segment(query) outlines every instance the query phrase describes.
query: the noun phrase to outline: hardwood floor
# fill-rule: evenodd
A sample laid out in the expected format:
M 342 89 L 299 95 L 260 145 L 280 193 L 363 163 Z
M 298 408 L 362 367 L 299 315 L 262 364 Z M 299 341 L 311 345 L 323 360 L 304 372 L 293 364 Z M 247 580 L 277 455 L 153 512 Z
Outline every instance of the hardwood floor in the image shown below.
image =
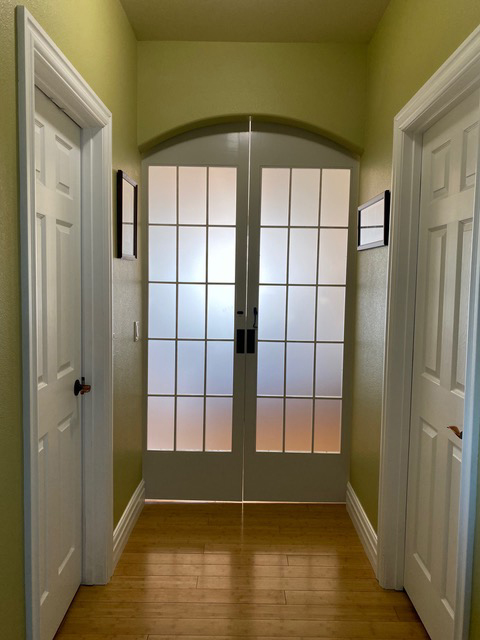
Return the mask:
M 111 582 L 106 587 L 81 587 L 57 635 L 56 640 L 191 640 L 255 638 L 270 639 L 380 639 L 429 638 L 405 593 L 381 590 L 343 505 L 328 505 L 220 504 L 147 504 L 144 509 L 121 558 Z

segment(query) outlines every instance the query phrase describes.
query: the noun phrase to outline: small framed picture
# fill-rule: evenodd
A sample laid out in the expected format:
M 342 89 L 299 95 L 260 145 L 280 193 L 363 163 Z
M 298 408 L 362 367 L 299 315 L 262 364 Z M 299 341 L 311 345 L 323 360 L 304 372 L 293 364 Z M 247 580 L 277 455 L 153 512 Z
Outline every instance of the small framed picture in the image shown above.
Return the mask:
M 137 259 L 137 217 L 138 195 L 138 184 L 126 175 L 122 170 L 117 171 L 117 257 L 130 260 Z
M 390 191 L 387 190 L 367 202 L 358 208 L 358 234 L 357 249 L 361 250 L 388 245 L 389 227 L 390 197 Z

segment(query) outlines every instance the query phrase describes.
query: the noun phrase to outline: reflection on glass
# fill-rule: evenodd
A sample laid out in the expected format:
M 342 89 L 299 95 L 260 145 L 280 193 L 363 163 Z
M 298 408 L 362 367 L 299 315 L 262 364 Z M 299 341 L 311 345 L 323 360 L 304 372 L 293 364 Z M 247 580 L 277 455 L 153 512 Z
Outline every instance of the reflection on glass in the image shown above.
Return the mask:
M 324 169 L 322 176 L 321 203 L 321 215 L 320 222 L 321 226 L 347 227 L 349 214 L 350 178 L 350 170 L 346 169 Z
M 176 167 L 168 166 L 164 167 L 160 166 L 150 166 L 148 174 L 148 202 L 149 224 L 176 224 Z
M 287 332 L 287 340 L 308 340 L 313 341 L 314 337 L 315 307 L 315 287 L 308 287 L 299 286 L 295 287 L 289 287 L 288 311 Z
M 294 284 L 315 284 L 316 280 L 317 244 L 318 233 L 316 229 L 291 229 L 290 234 L 289 274 L 289 283 Z
M 282 168 L 262 168 L 262 175 L 261 198 L 261 226 L 288 226 L 289 192 L 290 169 Z
M 235 229 L 226 227 L 209 228 L 208 253 L 208 282 L 235 282 Z
M 287 259 L 287 229 L 261 229 L 260 244 L 260 283 L 286 283 Z
M 293 226 L 307 226 L 318 227 L 320 187 L 320 169 L 292 169 L 292 187 L 290 224 Z
M 283 396 L 284 390 L 284 349 L 285 347 L 283 343 L 274 343 L 258 342 L 258 359 L 257 382 L 257 395 L 272 395 Z
M 149 280 L 172 282 L 176 281 L 176 228 L 172 226 L 149 226 Z
M 206 278 L 206 232 L 205 228 L 197 227 L 179 227 L 179 281 L 188 282 L 205 282 Z
M 206 398 L 206 423 L 205 446 L 206 451 L 232 451 L 232 398 Z
M 176 312 L 176 285 L 172 284 L 149 284 L 149 338 L 175 338 Z
M 347 246 L 347 229 L 321 229 L 320 234 L 319 261 L 319 276 L 318 280 L 319 284 L 346 284 Z
M 317 341 L 343 341 L 344 337 L 345 296 L 345 287 L 318 287 L 317 322 Z
M 235 285 L 208 285 L 208 339 L 233 339 L 234 335 L 234 305 Z
M 257 398 L 257 405 L 256 436 L 256 451 L 268 451 L 281 452 L 283 449 L 283 399 L 261 398 Z
M 203 451 L 203 398 L 197 398 L 177 397 L 177 434 L 176 449 L 179 451 Z
M 174 397 L 148 397 L 147 443 L 147 450 L 166 450 L 170 451 L 174 449 Z
M 178 338 L 205 338 L 205 285 L 179 285 L 178 290 Z
M 175 341 L 154 340 L 150 340 L 148 346 L 148 394 L 174 394 L 175 382 Z
M 343 359 L 343 344 L 329 343 L 324 344 L 317 344 L 316 365 L 316 396 L 337 397 L 341 397 L 342 393 Z
M 259 340 L 283 340 L 285 337 L 285 316 L 286 294 L 286 287 L 282 286 L 267 286 L 261 285 L 259 288 L 259 309 L 258 336 Z
M 233 342 L 215 342 L 207 341 L 207 394 L 214 395 L 233 395 Z
M 232 167 L 209 167 L 209 187 L 208 191 L 209 209 L 209 224 L 222 225 L 235 225 L 236 221 L 236 168 Z
M 286 393 L 287 396 L 312 396 L 313 390 L 313 363 L 314 347 L 313 343 L 287 343 L 287 350 Z
M 287 398 L 285 410 L 285 451 L 290 452 L 311 452 L 312 448 L 312 436 L 313 400 L 293 399 Z
M 337 400 L 328 399 L 326 400 L 315 400 L 315 407 L 314 447 L 314 452 L 340 453 L 341 447 L 341 422 L 342 400 Z
M 206 167 L 179 167 L 179 224 L 206 224 Z
M 203 395 L 204 391 L 204 342 L 179 341 L 177 344 L 177 394 Z

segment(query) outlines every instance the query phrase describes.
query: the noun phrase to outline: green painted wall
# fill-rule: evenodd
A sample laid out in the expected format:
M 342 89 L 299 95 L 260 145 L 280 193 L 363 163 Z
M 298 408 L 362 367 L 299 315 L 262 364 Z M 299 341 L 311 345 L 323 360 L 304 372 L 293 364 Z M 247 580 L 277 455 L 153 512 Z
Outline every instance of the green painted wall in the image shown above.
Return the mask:
M 1 107 L 0 130 L 0 253 L 2 260 L 0 276 L 0 508 L 2 515 L 0 530 L 0 634 L 3 640 L 21 640 L 24 636 L 23 538 L 23 486 L 21 404 L 21 364 L 17 134 L 17 121 L 15 47 L 15 0 L 0 0 L 0 41 L 2 45 L 2 60 L 0 66 L 0 101 Z M 136 42 L 119 0 L 25 0 L 24 3 L 113 113 L 113 167 L 125 169 L 133 178 L 139 178 L 139 156 L 136 143 Z M 141 478 L 141 425 L 142 367 L 141 346 L 132 342 L 133 320 L 141 318 L 140 263 L 114 261 L 114 346 L 115 414 L 114 418 L 115 518 L 116 522 Z
M 363 143 L 366 66 L 366 44 L 324 44 L 238 43 L 200 42 L 138 42 L 138 141 L 142 151 L 171 135 L 202 124 L 249 115 L 268 117 L 277 121 L 303 126 L 323 134 L 355 151 L 362 149 Z
M 480 23 L 480 3 L 475 0 L 392 0 L 368 48 L 367 106 L 365 129 L 365 150 L 361 162 L 360 187 L 360 201 L 365 201 L 391 186 L 393 117 L 473 30 Z M 357 263 L 357 289 L 351 469 L 351 483 L 375 528 L 377 524 L 382 369 L 386 295 L 387 248 L 359 253 Z M 480 535 L 479 540 L 475 574 L 474 607 L 471 638 L 480 638 Z

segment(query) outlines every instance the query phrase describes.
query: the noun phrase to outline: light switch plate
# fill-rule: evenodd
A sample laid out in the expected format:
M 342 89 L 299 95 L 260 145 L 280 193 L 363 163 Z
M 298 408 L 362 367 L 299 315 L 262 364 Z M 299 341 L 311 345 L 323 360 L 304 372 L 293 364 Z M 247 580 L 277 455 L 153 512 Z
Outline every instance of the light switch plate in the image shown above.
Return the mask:
M 139 321 L 134 321 L 134 342 L 138 342 L 140 339 L 140 325 Z

